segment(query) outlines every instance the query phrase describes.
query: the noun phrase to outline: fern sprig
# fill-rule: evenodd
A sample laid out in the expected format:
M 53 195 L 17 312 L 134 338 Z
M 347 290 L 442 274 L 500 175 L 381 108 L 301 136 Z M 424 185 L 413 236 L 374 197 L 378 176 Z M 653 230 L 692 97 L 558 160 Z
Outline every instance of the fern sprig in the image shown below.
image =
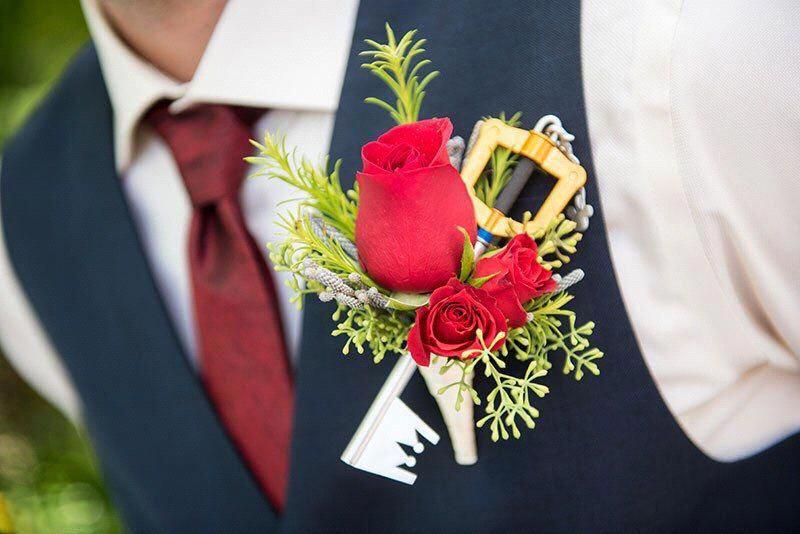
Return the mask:
M 423 76 L 422 69 L 430 64 L 430 60 L 418 58 L 424 51 L 425 39 L 414 40 L 416 29 L 405 33 L 398 42 L 390 25 L 386 23 L 387 44 L 368 39 L 364 41 L 371 49 L 360 52 L 361 56 L 371 57 L 372 61 L 361 65 L 385 83 L 396 97 L 394 106 L 384 100 L 374 97 L 365 98 L 366 103 L 376 105 L 386 110 L 398 124 L 417 122 L 425 93 L 425 88 L 440 72 L 432 71 Z

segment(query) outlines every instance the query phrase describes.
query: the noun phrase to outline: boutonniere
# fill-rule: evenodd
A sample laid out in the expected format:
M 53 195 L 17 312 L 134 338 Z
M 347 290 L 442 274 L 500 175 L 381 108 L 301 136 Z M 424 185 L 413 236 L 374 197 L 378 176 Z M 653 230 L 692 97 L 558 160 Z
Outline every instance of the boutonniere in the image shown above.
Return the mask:
M 304 194 L 300 209 L 283 215 L 279 223 L 287 234 L 284 242 L 269 244 L 273 268 L 295 274 L 290 282 L 299 302 L 310 293 L 331 304 L 336 326 L 331 335 L 341 337 L 343 354 L 370 354 L 376 365 L 389 357 L 397 362 L 342 458 L 351 465 L 411 484 L 416 477 L 406 469 L 416 462 L 399 444 L 408 445 L 418 454 L 425 448 L 420 436 L 435 444 L 440 437 L 398 398 L 417 367 L 441 406 L 460 463 L 475 462 L 474 426 L 489 431 L 492 441 L 520 438 L 524 429 L 533 429 L 540 414 L 535 401 L 549 393 L 547 376 L 555 365 L 578 381 L 587 373 L 599 375 L 598 361 L 604 354 L 589 344 L 594 322 L 580 324 L 568 305 L 573 298 L 567 288 L 584 278 L 581 270 L 558 274 L 573 254 L 592 213 L 582 188 L 586 176 L 571 148 L 572 138 L 553 115 L 542 118 L 533 130 L 520 129 L 520 114 L 481 119 L 467 142 L 454 135 L 449 118 L 418 119 L 427 86 L 439 72 L 426 72 L 431 62 L 423 58 L 425 40 L 415 40 L 414 30 L 397 39 L 387 24 L 387 42 L 367 41 L 365 68 L 385 82 L 393 95 L 393 102 L 371 96 L 364 101 L 384 108 L 398 124 L 361 148 L 362 167 L 352 191 L 342 189 L 338 164 L 315 164 L 291 150 L 280 137 L 267 133 L 262 143 L 253 142 L 261 154 L 247 160 L 261 166 L 260 175 L 289 183 Z M 521 222 L 505 216 L 536 165 L 556 179 L 555 187 L 534 217 L 528 212 Z M 485 398 L 472 385 L 480 379 L 491 385 Z M 473 405 L 484 410 L 473 423 Z

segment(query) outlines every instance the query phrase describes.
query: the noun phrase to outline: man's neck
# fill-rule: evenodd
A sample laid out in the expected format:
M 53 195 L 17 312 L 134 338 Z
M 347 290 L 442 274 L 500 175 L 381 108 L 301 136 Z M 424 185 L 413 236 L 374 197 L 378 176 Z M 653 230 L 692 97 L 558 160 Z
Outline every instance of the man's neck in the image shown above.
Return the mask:
M 181 82 L 186 82 L 192 78 L 227 0 L 100 0 L 99 4 L 108 20 L 118 34 L 132 50 L 164 73 Z

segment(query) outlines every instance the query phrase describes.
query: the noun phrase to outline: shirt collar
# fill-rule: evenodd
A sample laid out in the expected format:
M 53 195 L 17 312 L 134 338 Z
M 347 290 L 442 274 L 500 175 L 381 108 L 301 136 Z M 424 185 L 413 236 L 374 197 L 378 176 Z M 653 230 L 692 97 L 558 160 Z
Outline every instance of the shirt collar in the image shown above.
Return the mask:
M 351 40 L 358 0 L 295 0 L 288 2 L 261 0 L 233 0 L 225 7 L 192 80 L 184 84 L 175 81 L 138 56 L 114 33 L 94 0 L 81 0 L 90 32 L 98 54 L 114 112 L 115 158 L 118 171 L 123 173 L 132 161 L 136 129 L 144 113 L 157 101 L 164 98 L 174 100 L 172 109 L 177 112 L 199 102 L 210 102 L 268 108 L 333 112 L 337 107 Z

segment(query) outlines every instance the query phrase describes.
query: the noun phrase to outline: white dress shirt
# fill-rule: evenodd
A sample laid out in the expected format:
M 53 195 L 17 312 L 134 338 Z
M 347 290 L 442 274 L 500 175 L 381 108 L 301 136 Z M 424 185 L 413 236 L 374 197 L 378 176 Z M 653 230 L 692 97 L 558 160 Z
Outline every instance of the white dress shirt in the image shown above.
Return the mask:
M 787 2 L 758 6 L 739 0 L 720 8 L 713 0 L 591 1 L 582 2 L 582 60 L 589 133 L 613 262 L 641 351 L 666 405 L 691 440 L 705 453 L 718 460 L 735 460 L 755 453 L 800 429 L 800 238 L 800 216 L 793 205 L 800 192 L 795 174 L 800 165 L 798 94 L 798 10 Z M 283 132 L 303 152 L 314 158 L 326 152 L 353 28 L 356 0 L 292 1 L 236 0 L 227 5 L 191 83 L 177 84 L 137 57 L 115 36 L 91 0 L 83 1 L 114 109 L 116 163 L 159 289 L 188 354 L 194 358 L 194 327 L 185 244 L 191 209 L 179 173 L 164 143 L 139 122 L 144 112 L 159 98 L 173 98 L 176 111 L 198 102 L 235 103 L 272 109 L 256 126 L 256 137 L 266 130 Z M 9 359 L 29 382 L 74 419 L 80 415 L 80 402 L 16 280 L 0 233 L 0 338 Z M 260 243 L 277 239 L 273 222 L 280 202 L 293 196 L 284 185 L 262 179 L 247 180 L 241 195 L 248 227 Z M 296 347 L 300 321 L 283 288 L 283 310 L 291 347 Z

